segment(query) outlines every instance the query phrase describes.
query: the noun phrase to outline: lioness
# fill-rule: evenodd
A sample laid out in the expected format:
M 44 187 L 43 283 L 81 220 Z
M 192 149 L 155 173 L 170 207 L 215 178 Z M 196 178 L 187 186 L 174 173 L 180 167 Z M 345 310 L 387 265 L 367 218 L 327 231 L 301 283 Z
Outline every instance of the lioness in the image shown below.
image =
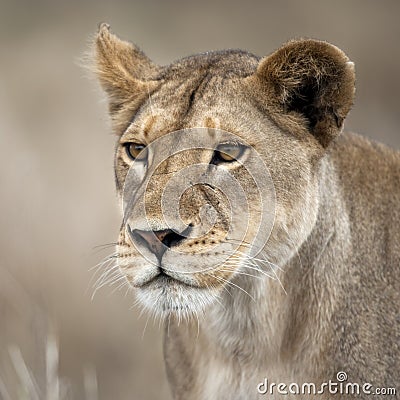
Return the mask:
M 400 389 L 400 154 L 355 134 L 341 133 L 344 121 L 353 103 L 355 77 L 353 64 L 341 50 L 327 42 L 312 40 L 292 40 L 270 55 L 261 59 L 244 51 L 230 50 L 194 55 L 164 67 L 156 65 L 136 47 L 112 34 L 107 24 L 101 24 L 95 40 L 95 69 L 99 80 L 108 97 L 110 113 L 117 139 L 115 158 L 116 186 L 121 199 L 123 218 L 117 249 L 119 268 L 136 292 L 142 305 L 165 319 L 165 363 L 174 398 L 183 400 L 283 398 L 304 398 L 295 393 L 305 383 L 313 383 L 319 391 L 306 398 L 333 398 L 327 382 L 338 383 L 336 398 L 369 398 L 379 388 Z M 360 395 L 345 388 L 346 383 L 359 384 Z

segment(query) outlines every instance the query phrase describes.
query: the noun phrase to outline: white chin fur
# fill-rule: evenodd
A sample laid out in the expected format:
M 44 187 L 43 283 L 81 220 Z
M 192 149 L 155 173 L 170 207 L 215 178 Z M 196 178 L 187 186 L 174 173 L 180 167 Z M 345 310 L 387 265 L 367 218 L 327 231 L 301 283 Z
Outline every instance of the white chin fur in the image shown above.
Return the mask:
M 147 311 L 158 317 L 163 318 L 172 315 L 176 316 L 178 320 L 191 318 L 204 312 L 205 308 L 213 302 L 218 296 L 217 290 L 190 287 L 182 283 L 165 278 L 150 283 L 143 287 L 134 288 L 140 305 Z

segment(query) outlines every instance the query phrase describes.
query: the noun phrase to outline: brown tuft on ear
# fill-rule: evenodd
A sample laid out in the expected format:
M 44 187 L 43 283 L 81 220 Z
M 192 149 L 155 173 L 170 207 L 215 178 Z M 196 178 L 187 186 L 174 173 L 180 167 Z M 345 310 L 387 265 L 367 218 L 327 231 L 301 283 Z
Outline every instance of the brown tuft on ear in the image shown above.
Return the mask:
M 132 44 L 122 40 L 110 32 L 110 28 L 108 24 L 102 23 L 99 28 L 95 41 L 95 71 L 102 87 L 108 95 L 109 101 L 109 108 L 115 130 L 121 135 L 126 128 L 129 121 L 148 95 L 158 86 L 157 75 L 159 67 L 152 62 L 145 54 Z
M 313 40 L 299 40 L 289 42 L 272 54 L 261 60 L 257 69 L 255 76 L 263 97 L 263 102 L 273 118 L 278 124 L 284 121 L 283 115 L 289 116 L 290 125 L 293 129 L 293 121 L 307 128 L 316 138 L 324 148 L 339 134 L 343 126 L 343 122 L 353 103 L 355 88 L 355 82 L 354 65 L 340 49 L 326 42 Z

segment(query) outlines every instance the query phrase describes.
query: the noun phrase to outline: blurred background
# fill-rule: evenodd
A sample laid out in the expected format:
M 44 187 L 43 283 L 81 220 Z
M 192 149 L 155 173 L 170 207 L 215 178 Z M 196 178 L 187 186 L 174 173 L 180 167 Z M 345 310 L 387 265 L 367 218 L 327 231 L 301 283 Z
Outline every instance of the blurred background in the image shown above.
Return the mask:
M 265 56 L 289 38 L 305 36 L 327 40 L 342 48 L 356 64 L 358 97 L 345 126 L 396 148 L 400 147 L 399 123 L 400 61 L 400 2 L 396 0 L 342 0 L 333 2 L 304 0 L 256 1 L 174 1 L 152 0 L 142 1 L 27 1 L 0 0 L 0 227 L 0 399 L 94 399 L 137 400 L 170 399 L 162 360 L 161 329 L 150 321 L 145 329 L 147 316 L 139 316 L 132 297 L 112 287 L 101 288 L 92 301 L 92 267 L 113 251 L 113 247 L 99 248 L 95 246 L 116 242 L 119 224 L 119 217 L 113 181 L 113 157 L 114 139 L 111 134 L 105 102 L 96 82 L 87 79 L 86 73 L 77 65 L 100 21 L 107 21 L 117 34 L 138 44 L 156 63 L 165 64 L 192 53 L 225 48 L 241 48 Z M 57 396 L 58 384 L 62 395 Z

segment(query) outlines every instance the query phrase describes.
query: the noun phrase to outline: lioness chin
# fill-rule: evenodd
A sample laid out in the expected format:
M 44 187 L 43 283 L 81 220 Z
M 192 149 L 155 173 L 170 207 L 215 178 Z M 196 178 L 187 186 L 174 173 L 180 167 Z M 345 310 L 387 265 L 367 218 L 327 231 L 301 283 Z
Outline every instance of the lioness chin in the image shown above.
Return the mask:
M 348 375 L 345 382 L 400 389 L 400 154 L 354 134 L 340 132 L 354 99 L 354 66 L 340 49 L 326 42 L 311 40 L 290 41 L 272 54 L 261 59 L 246 52 L 233 50 L 198 54 L 163 67 L 155 64 L 136 47 L 111 33 L 108 25 L 101 24 L 95 42 L 95 69 L 102 86 L 108 96 L 110 113 L 117 140 L 115 155 L 116 187 L 121 200 L 123 217 L 117 249 L 119 270 L 129 282 L 144 307 L 166 319 L 165 356 L 168 377 L 174 398 L 183 400 L 290 398 L 267 384 L 313 382 L 319 391 L 308 398 L 370 398 L 362 389 L 358 396 L 342 390 L 333 395 L 323 383 L 342 379 L 341 370 Z

